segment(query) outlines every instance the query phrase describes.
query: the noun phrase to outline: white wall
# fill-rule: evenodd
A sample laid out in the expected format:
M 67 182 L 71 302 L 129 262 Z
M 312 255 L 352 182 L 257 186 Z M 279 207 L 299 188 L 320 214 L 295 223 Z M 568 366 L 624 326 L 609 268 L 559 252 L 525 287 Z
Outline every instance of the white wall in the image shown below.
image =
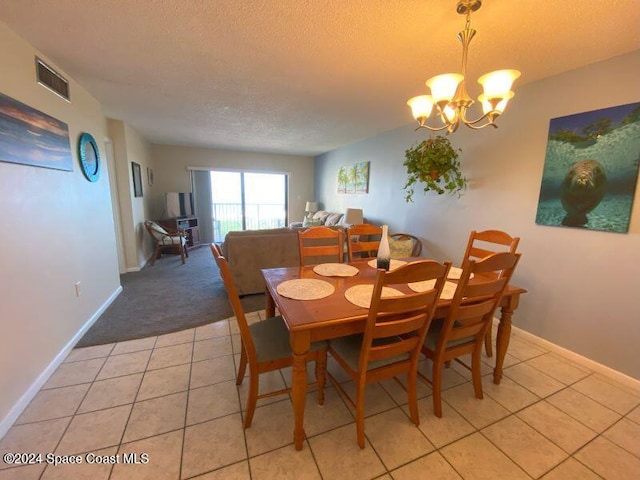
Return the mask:
M 152 207 L 157 217 L 162 214 L 162 208 L 163 196 L 165 192 L 191 192 L 190 174 L 186 167 L 197 167 L 226 170 L 247 170 L 251 171 L 289 173 L 289 221 L 301 221 L 305 214 L 304 209 L 306 201 L 314 199 L 314 161 L 312 157 L 263 153 L 221 150 L 175 146 L 152 145 L 153 163 L 155 167 L 155 189 Z
M 83 327 L 120 288 L 108 174 L 106 169 L 104 145 L 107 129 L 100 105 L 78 84 L 70 79 L 71 103 L 66 102 L 35 82 L 34 55 L 44 57 L 0 22 L 0 92 L 68 124 L 74 171 L 70 172 L 0 162 L 0 205 L 3 245 L 0 249 L 0 385 L 0 438 L 7 425 L 19 411 L 20 401 L 24 402 L 40 377 Z M 90 132 L 96 139 L 103 161 L 98 182 L 87 182 L 80 170 L 76 152 L 78 137 L 83 132 Z M 76 297 L 75 284 L 81 281 L 81 297 Z
M 390 231 L 403 231 L 421 236 L 425 244 L 424 255 L 441 260 L 460 261 L 470 230 L 500 229 L 521 237 L 520 251 L 524 253 L 513 281 L 528 290 L 514 316 L 514 325 L 568 349 L 640 380 L 640 365 L 636 350 L 640 342 L 640 297 L 637 290 L 640 259 L 640 194 L 636 193 L 629 234 L 624 234 L 535 225 L 535 219 L 544 162 L 549 122 L 551 118 L 640 101 L 640 51 L 631 53 L 518 88 L 516 83 L 516 96 L 501 119 L 497 130 L 472 131 L 464 127 L 450 137 L 454 146 L 462 148 L 461 160 L 464 173 L 471 180 L 469 188 L 461 199 L 416 191 L 414 204 L 405 204 L 403 190 L 406 174 L 403 164 L 405 149 L 426 137 L 427 133 L 414 133 L 412 124 L 339 149 L 316 158 L 316 190 L 318 198 L 330 210 L 340 211 L 348 207 L 363 207 L 365 218 L 390 225 Z M 369 195 L 336 195 L 336 174 L 339 166 L 371 160 Z

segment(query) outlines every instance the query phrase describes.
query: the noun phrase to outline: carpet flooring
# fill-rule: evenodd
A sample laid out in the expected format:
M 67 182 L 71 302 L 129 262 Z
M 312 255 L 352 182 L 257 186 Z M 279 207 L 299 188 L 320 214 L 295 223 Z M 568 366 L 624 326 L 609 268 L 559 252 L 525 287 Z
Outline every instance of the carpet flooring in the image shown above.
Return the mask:
M 164 255 L 151 267 L 149 263 L 141 271 L 123 274 L 120 278 L 123 291 L 98 319 L 75 346 L 82 347 L 111 343 L 164 334 L 195 327 L 231 317 L 233 313 L 218 269 L 209 248 L 204 246 L 191 250 L 183 266 L 178 255 Z M 264 294 L 245 296 L 241 301 L 246 313 L 263 309 L 265 304 Z

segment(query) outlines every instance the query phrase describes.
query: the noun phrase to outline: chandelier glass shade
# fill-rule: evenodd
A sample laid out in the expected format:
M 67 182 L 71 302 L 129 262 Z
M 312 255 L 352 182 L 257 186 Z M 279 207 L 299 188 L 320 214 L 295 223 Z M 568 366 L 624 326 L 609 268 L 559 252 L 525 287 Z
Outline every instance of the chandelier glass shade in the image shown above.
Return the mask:
M 450 132 L 456 131 L 461 123 L 473 129 L 480 129 L 490 125 L 496 128 L 495 120 L 503 113 L 508 101 L 515 95 L 511 88 L 513 83 L 520 75 L 519 71 L 510 69 L 494 71 L 481 76 L 478 81 L 483 88 L 483 93 L 478 96 L 478 100 L 482 107 L 482 115 L 473 120 L 466 119 L 467 110 L 475 102 L 469 95 L 466 89 L 466 72 L 468 47 L 476 31 L 470 28 L 470 18 L 471 12 L 479 10 L 482 0 L 460 0 L 457 5 L 457 13 L 466 15 L 465 29 L 458 34 L 458 38 L 463 45 L 462 74 L 452 73 L 437 75 L 427 80 L 426 84 L 432 95 L 422 95 L 414 97 L 408 100 L 407 104 L 411 107 L 413 116 L 419 123 L 417 129 L 424 128 L 434 131 L 446 130 Z M 432 115 L 436 118 L 437 126 L 431 126 L 426 123 Z

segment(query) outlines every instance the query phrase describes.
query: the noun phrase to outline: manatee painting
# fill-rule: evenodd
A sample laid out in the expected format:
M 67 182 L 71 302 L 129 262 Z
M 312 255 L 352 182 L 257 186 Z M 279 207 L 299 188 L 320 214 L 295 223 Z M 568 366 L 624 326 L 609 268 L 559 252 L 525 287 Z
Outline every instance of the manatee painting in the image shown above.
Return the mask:
M 617 106 L 550 119 L 538 206 L 535 221 L 539 225 L 623 233 L 628 232 L 639 169 L 640 143 L 640 102 Z
M 561 203 L 567 213 L 561 224 L 568 226 L 582 226 L 586 224 L 588 220 L 586 214 L 592 211 L 601 201 L 605 195 L 607 184 L 607 180 L 604 168 L 597 160 L 582 160 L 573 164 L 567 173 L 562 183 L 561 190 Z

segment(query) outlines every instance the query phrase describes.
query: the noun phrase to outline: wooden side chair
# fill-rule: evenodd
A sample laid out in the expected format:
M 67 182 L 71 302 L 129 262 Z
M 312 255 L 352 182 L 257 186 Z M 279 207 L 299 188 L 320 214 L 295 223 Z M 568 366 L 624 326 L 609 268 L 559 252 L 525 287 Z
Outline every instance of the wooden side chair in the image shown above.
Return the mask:
M 343 233 L 341 229 L 334 229 L 323 226 L 314 226 L 298 232 L 298 241 L 300 261 L 300 265 L 315 264 L 327 261 L 342 263 L 344 258 L 344 248 Z
M 391 254 L 392 258 L 394 258 L 394 242 L 397 246 L 396 248 L 398 251 L 398 257 L 419 257 L 422 251 L 422 241 L 415 236 L 405 233 L 395 233 L 389 235 Z M 405 244 L 409 245 L 409 247 L 405 248 Z
M 181 255 L 182 264 L 185 264 L 185 257 L 189 257 L 186 236 L 184 230 L 168 230 L 161 226 L 155 222 L 148 220 L 144 224 L 154 241 L 155 246 L 153 254 L 151 258 L 151 265 L 152 267 L 161 254 L 167 251 Z
M 377 271 L 371 302 L 364 333 L 335 339 L 330 341 L 328 349 L 339 365 L 344 369 L 356 385 L 356 395 L 355 402 L 348 396 L 340 384 L 328 373 L 329 379 L 356 410 L 357 442 L 361 449 L 365 447 L 364 434 L 365 392 L 366 384 L 396 377 L 401 374 L 406 374 L 408 380 L 406 387 L 396 379 L 407 392 L 411 420 L 415 425 L 419 425 L 419 416 L 417 402 L 417 375 L 420 352 L 450 266 L 449 262 L 443 264 L 430 260 L 420 260 L 403 266 L 391 272 Z M 383 287 L 427 280 L 434 280 L 434 286 L 422 292 L 413 292 L 397 297 L 381 297 Z
M 382 233 L 382 228 L 372 224 L 359 224 L 349 227 L 346 231 L 348 258 L 349 262 L 364 258 L 372 258 L 376 256 L 379 246 Z
M 490 326 L 491 320 L 519 260 L 521 254 L 502 252 L 488 256 L 478 261 L 468 258 L 463 265 L 463 271 L 446 318 L 433 322 L 428 332 L 422 351 L 425 356 L 433 361 L 431 382 L 419 372 L 418 375 L 432 385 L 434 412 L 437 417 L 442 417 L 441 393 L 442 385 L 442 368 L 444 363 L 455 360 L 471 370 L 475 396 L 479 399 L 483 398 L 481 379 L 481 359 L 482 347 L 486 332 Z M 471 353 L 472 363 L 471 367 L 460 361 L 458 357 Z M 470 282 L 471 273 L 477 278 Z
M 511 237 L 508 233 L 497 230 L 487 230 L 479 232 L 474 230 L 470 234 L 468 242 L 463 258 L 463 262 L 470 258 L 477 259 L 481 259 L 487 256 L 500 251 L 516 252 L 520 239 L 519 237 Z M 493 356 L 492 341 L 492 325 L 490 325 L 487 331 L 485 342 L 485 349 L 488 357 Z
M 282 316 L 277 316 L 249 325 L 242 306 L 227 262 L 218 245 L 212 243 L 210 247 L 217 264 L 239 327 L 242 345 L 240 363 L 235 384 L 240 385 L 244 378 L 247 365 L 249 366 L 249 389 L 244 428 L 250 428 L 258 399 L 283 394 L 291 392 L 290 388 L 259 394 L 259 374 L 292 366 L 293 359 L 289 341 L 289 333 Z M 324 390 L 327 353 L 327 342 L 313 342 L 306 361 L 315 361 L 315 371 L 318 388 L 318 402 L 321 406 L 324 402 Z

